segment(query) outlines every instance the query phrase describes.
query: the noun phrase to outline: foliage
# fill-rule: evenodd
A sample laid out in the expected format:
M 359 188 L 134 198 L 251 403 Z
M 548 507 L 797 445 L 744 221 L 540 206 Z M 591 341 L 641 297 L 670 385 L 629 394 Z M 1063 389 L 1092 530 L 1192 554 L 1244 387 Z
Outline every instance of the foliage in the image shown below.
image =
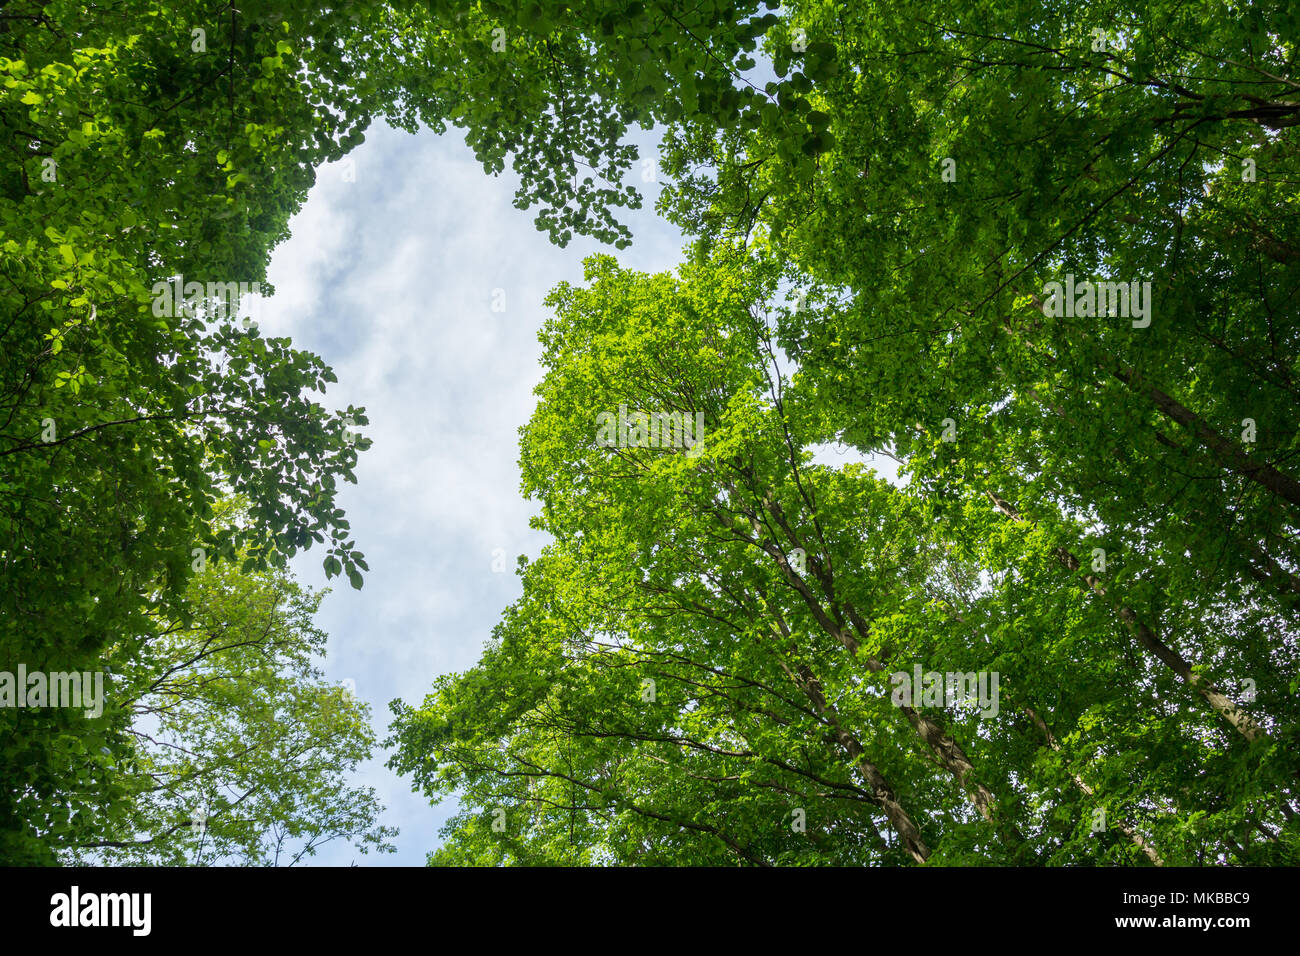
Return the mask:
M 129 814 L 93 840 L 66 848 L 68 860 L 119 865 L 173 865 L 188 864 L 291 865 L 313 856 L 320 846 L 338 838 L 349 840 L 364 854 L 373 849 L 391 852 L 394 830 L 376 822 L 382 810 L 372 789 L 347 786 L 346 778 L 370 753 L 374 740 L 368 709 L 347 688 L 326 683 L 313 661 L 325 655 L 326 635 L 311 622 L 323 594 L 305 591 L 282 571 L 242 573 L 229 562 L 211 566 L 192 579 L 186 596 L 194 611 L 193 624 L 162 627 L 135 653 L 114 655 L 114 706 L 127 710 L 131 721 L 118 758 L 132 794 Z
M 946 503 L 940 515 L 924 482 L 896 489 L 860 468 L 813 465 L 810 450 L 826 435 L 828 411 L 802 374 L 783 374 L 771 334 L 781 309 L 768 309 L 780 272 L 771 262 L 730 252 L 671 277 L 623 272 L 607 256 L 588 260 L 587 288 L 558 287 L 551 299 L 557 316 L 543 331 L 545 378 L 522 444 L 525 489 L 542 505 L 538 522 L 557 542 L 523 571 L 524 596 L 506 615 L 477 668 L 442 679 L 419 709 L 395 703 L 394 764 L 435 797 L 458 793 L 462 810 L 449 824 L 434 863 L 1080 863 L 1280 862 L 1294 859 L 1296 834 L 1285 828 L 1293 766 L 1287 746 L 1245 741 L 1210 708 L 1196 708 L 1177 675 L 1155 658 L 1135 655 L 1110 604 L 1055 570 L 1059 538 L 1080 530 L 1065 523 L 1027 533 L 977 493 Z M 616 407 L 705 415 L 703 450 L 600 446 L 594 417 Z M 980 710 L 948 700 L 898 706 L 891 674 L 924 671 L 1000 674 L 1000 707 Z M 1283 741 L 1295 733 L 1295 699 L 1276 695 L 1271 688 L 1250 711 Z M 1206 594 L 1197 609 L 1221 616 L 1230 610 Z

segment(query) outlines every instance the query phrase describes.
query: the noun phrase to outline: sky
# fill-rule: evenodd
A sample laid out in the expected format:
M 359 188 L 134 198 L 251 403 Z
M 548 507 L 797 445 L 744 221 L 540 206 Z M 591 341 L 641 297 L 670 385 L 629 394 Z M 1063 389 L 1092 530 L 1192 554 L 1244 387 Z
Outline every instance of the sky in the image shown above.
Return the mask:
M 537 332 L 547 315 L 542 299 L 559 281 L 581 282 L 583 257 L 610 248 L 578 239 L 562 250 L 534 227 L 532 212 L 511 205 L 518 179 L 508 170 L 497 178 L 485 174 L 458 132 L 408 134 L 377 124 L 343 162 L 321 167 L 307 201 L 290 224 L 291 237 L 275 250 L 267 275 L 276 293 L 258 306 L 258 321 L 263 335 L 289 335 L 296 347 L 320 354 L 340 379 L 325 396 L 326 407 L 364 406 L 370 423 L 359 430 L 374 443 L 360 455 L 356 485 L 345 485 L 338 502 L 371 569 L 360 592 L 341 579 L 325 582 L 320 548 L 296 557 L 292 567 L 303 584 L 330 588 L 316 621 L 330 636 L 324 668 L 328 680 L 354 680 L 357 695 L 369 704 L 379 738 L 386 735 L 391 699 L 421 702 L 437 675 L 471 668 L 501 613 L 521 592 L 513 570 L 517 554 L 537 555 L 546 538 L 527 526 L 535 508 L 519 494 L 517 431 L 530 417 L 540 373 Z M 399 828 L 398 853 L 363 856 L 337 840 L 317 853 L 314 864 L 422 865 L 453 806 L 433 806 L 383 765 L 388 755 L 379 748 L 355 782 L 374 787 L 388 809 L 382 822 Z M 658 183 L 643 181 L 640 163 L 631 174 L 646 196 L 645 208 L 624 214 L 635 235 L 633 246 L 617 253 L 621 265 L 647 271 L 670 270 L 679 260 L 686 241 L 652 211 Z
M 322 402 L 328 407 L 364 406 L 370 423 L 359 430 L 374 443 L 360 455 L 356 485 L 345 484 L 338 499 L 370 568 L 360 592 L 341 579 L 324 580 L 321 548 L 297 556 L 291 566 L 304 585 L 329 588 L 316 621 L 330 636 L 324 670 L 328 680 L 354 682 L 357 695 L 369 704 L 379 740 L 387 734 L 390 700 L 420 703 L 438 675 L 473 667 L 500 614 L 520 593 L 514 558 L 538 555 L 546 537 L 527 525 L 536 508 L 519 494 L 518 431 L 535 408 L 533 389 L 541 377 L 537 332 L 548 315 L 543 298 L 559 281 L 582 282 L 582 258 L 597 251 L 615 254 L 622 266 L 648 272 L 671 270 L 684 258 L 685 237 L 653 212 L 659 185 L 638 162 L 629 176 L 646 197 L 642 209 L 622 213 L 633 234 L 632 247 L 619 251 L 579 237 L 561 250 L 533 225 L 533 212 L 511 205 L 519 181 L 510 170 L 494 178 L 484 173 L 458 131 L 407 133 L 377 124 L 343 162 L 321 167 L 306 203 L 290 223 L 291 237 L 275 250 L 267 275 L 276 293 L 258 306 L 261 334 L 292 337 L 296 347 L 320 354 L 339 377 Z M 389 754 L 377 746 L 374 758 L 360 768 L 354 783 L 375 788 L 387 810 L 381 822 L 399 828 L 396 853 L 363 855 L 340 841 L 325 845 L 311 862 L 316 865 L 423 865 L 454 805 L 432 806 L 383 764 Z M 862 457 L 843 448 L 820 450 L 818 460 L 842 464 Z M 643 159 L 656 156 L 649 134 L 640 139 Z

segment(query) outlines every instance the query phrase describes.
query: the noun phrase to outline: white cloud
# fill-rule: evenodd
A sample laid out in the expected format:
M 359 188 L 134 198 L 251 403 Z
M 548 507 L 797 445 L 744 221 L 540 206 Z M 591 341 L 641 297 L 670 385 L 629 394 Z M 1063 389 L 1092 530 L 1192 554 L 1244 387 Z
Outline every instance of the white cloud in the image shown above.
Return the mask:
M 331 636 L 326 671 L 332 680 L 354 679 L 358 695 L 370 702 L 381 738 L 388 723 L 390 699 L 419 703 L 439 674 L 471 667 L 503 610 L 520 593 L 512 570 L 517 553 L 537 554 L 544 538 L 527 527 L 533 508 L 519 496 L 517 430 L 533 413 L 532 389 L 540 377 L 537 331 L 546 317 L 543 298 L 558 281 L 580 282 L 582 257 L 603 247 L 587 240 L 559 250 L 532 224 L 533 213 L 513 208 L 514 176 L 487 177 L 457 135 L 406 134 L 377 126 L 354 153 L 355 182 L 344 181 L 342 163 L 323 167 L 304 207 L 291 223 L 291 236 L 273 255 L 268 277 L 277 290 L 258 315 L 263 334 L 292 336 L 296 347 L 319 353 L 340 378 L 325 397 L 327 407 L 364 406 L 371 423 L 361 429 L 375 444 L 360 457 L 356 485 L 345 485 L 339 499 L 371 570 L 360 593 L 336 578 L 317 621 Z M 384 822 L 401 827 L 397 855 L 362 857 L 343 845 L 329 844 L 314 862 L 421 865 L 451 807 L 434 810 L 388 769 L 382 755 L 362 769 L 357 782 L 375 787 L 390 809 Z M 684 241 L 678 232 L 654 216 L 652 194 L 642 211 L 627 214 L 637 241 L 617 256 L 625 266 L 651 272 L 674 268 Z M 313 586 L 324 586 L 319 548 L 293 561 L 300 579 Z M 504 549 L 508 572 L 491 570 L 493 548 Z M 505 290 L 505 312 L 492 312 L 493 289 Z M 640 187 L 639 164 L 631 175 Z

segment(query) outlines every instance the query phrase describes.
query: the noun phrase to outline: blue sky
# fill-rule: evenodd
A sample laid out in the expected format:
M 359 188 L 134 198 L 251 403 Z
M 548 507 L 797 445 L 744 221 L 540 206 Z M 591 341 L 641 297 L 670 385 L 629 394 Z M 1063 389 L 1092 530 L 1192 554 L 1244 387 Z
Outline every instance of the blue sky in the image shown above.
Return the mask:
M 262 334 L 291 336 L 296 346 L 321 354 L 339 376 L 326 397 L 327 407 L 365 406 L 370 423 L 361 430 L 375 444 L 360 456 L 356 485 L 345 485 L 339 501 L 371 569 L 360 593 L 336 578 L 317 619 L 330 638 L 325 673 L 332 680 L 354 679 L 358 695 L 370 704 L 380 738 L 387 732 L 389 700 L 421 701 L 437 675 L 472 667 L 501 612 L 519 593 L 514 556 L 538 554 L 545 537 L 527 526 L 534 507 L 518 491 L 517 431 L 534 409 L 533 388 L 540 379 L 538 330 L 546 317 L 543 298 L 558 281 L 581 282 L 583 256 L 608 247 L 575 239 L 566 250 L 553 246 L 533 224 L 533 213 L 511 205 L 518 179 L 509 171 L 495 178 L 485 174 L 458 132 L 409 134 L 377 125 L 351 154 L 355 181 L 348 181 L 343 162 L 323 167 L 304 206 L 291 223 L 291 238 L 276 249 L 267 275 L 277 293 L 259 307 Z M 359 774 L 359 782 L 375 787 L 388 809 L 384 822 L 400 828 L 397 854 L 362 856 L 344 845 L 329 844 L 314 858 L 316 864 L 422 865 L 451 806 L 432 807 L 383 765 L 387 755 L 379 753 Z M 640 163 L 630 174 L 646 196 L 644 209 L 627 214 L 635 244 L 617 254 L 622 265 L 647 271 L 670 270 L 680 259 L 685 240 L 652 211 L 658 184 L 643 183 Z M 319 548 L 294 559 L 294 571 L 310 587 L 326 586 Z M 493 572 L 494 549 L 504 551 L 506 571 Z M 494 289 L 504 291 L 504 312 L 492 311 Z
M 673 269 L 682 259 L 686 239 L 653 212 L 659 184 L 644 181 L 640 162 L 629 175 L 646 197 L 642 210 L 624 213 L 635 242 L 622 252 L 580 238 L 560 250 L 533 226 L 533 213 L 512 206 L 517 176 L 486 176 L 459 132 L 410 134 L 377 125 L 346 161 L 321 168 L 309 198 L 291 224 L 291 237 L 274 252 L 267 276 L 277 292 L 257 310 L 262 333 L 291 336 L 296 346 L 320 354 L 339 376 L 326 398 L 327 407 L 365 406 L 370 423 L 361 430 L 374 444 L 360 456 L 356 485 L 344 485 L 339 501 L 371 569 L 360 593 L 341 580 L 325 582 L 319 549 L 297 556 L 292 568 L 309 587 L 330 587 L 317 621 L 330 636 L 325 672 L 331 681 L 351 680 L 371 709 L 379 738 L 386 736 L 391 699 L 421 702 L 437 675 L 471 668 L 502 610 L 521 593 L 514 569 L 517 554 L 537 555 L 546 538 L 527 526 L 535 508 L 519 494 L 517 432 L 535 408 L 532 390 L 541 378 L 537 332 L 547 315 L 543 300 L 555 283 L 582 280 L 582 258 L 596 251 L 613 252 L 624 267 L 653 272 Z M 388 755 L 379 749 L 359 773 L 357 783 L 374 787 L 388 809 L 382 822 L 400 828 L 396 854 L 363 856 L 341 842 L 326 845 L 311 862 L 317 865 L 423 865 L 454 806 L 433 807 L 384 765 Z M 853 451 L 826 448 L 816 460 L 841 464 L 863 459 Z M 643 159 L 657 156 L 651 136 L 640 138 Z M 498 548 L 506 570 L 492 570 Z

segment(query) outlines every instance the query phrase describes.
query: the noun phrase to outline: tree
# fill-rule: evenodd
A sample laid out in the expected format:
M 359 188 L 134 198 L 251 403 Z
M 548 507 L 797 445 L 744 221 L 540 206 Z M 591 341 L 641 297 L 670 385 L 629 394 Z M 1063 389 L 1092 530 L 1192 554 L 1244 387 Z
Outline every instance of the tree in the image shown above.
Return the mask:
M 701 255 L 715 242 L 736 238 L 770 249 L 804 288 L 807 304 L 784 319 L 779 338 L 847 441 L 899 456 L 938 517 L 971 497 L 986 499 L 1020 531 L 1031 526 L 1049 540 L 1048 567 L 1109 606 L 1136 653 L 1164 670 L 1190 705 L 1207 708 L 1262 759 L 1258 774 L 1278 785 L 1295 773 L 1296 601 L 1298 591 L 1295 352 L 1294 188 L 1294 11 L 1254 4 L 1232 17 L 1209 5 L 1152 4 L 1140 14 L 1113 5 L 1080 9 L 883 3 L 845 10 L 834 4 L 804 3 L 768 39 L 780 112 L 754 130 L 717 129 L 704 120 L 677 132 L 667 168 L 681 178 L 666 207 L 677 220 L 701 233 Z
M 837 428 L 864 448 L 891 447 L 903 457 L 922 447 L 937 499 L 982 481 L 998 496 L 1103 522 L 1109 552 L 1163 565 L 1173 588 L 1221 589 L 1292 616 L 1300 586 L 1294 542 L 1300 489 L 1289 463 L 1295 454 L 1295 325 L 1286 306 L 1296 289 L 1292 199 L 1296 104 L 1290 96 L 1295 14 L 1267 4 L 1234 18 L 1209 5 L 1156 4 L 1141 16 L 1111 4 L 1072 11 L 1038 4 L 1012 11 L 991 4 L 923 5 L 884 2 L 842 10 L 835 4 L 805 3 L 767 39 L 779 79 L 768 86 L 780 109 L 754 131 L 712 129 L 706 121 L 678 133 L 666 167 L 682 176 L 667 204 L 671 214 L 709 240 L 760 232 L 808 289 L 809 307 L 790 316 L 780 339 L 836 409 Z M 1046 290 L 1077 278 L 1087 295 L 1066 307 Z M 1119 282 L 1125 287 L 1110 316 L 1091 285 Z M 934 457 L 928 449 L 950 420 L 959 439 Z M 801 52 L 790 39 L 798 30 L 811 40 Z
M 1296 836 L 1282 831 L 1290 788 L 1286 757 L 1233 743 L 1211 711 L 1188 707 L 1172 673 L 1126 650 L 1110 607 L 1054 574 L 1055 538 L 1041 528 L 1027 534 L 974 493 L 936 513 L 923 483 L 900 491 L 854 467 L 813 466 L 809 448 L 828 437 L 833 421 L 799 373 L 783 372 L 772 336 L 781 307 L 769 306 L 782 270 L 764 257 L 721 251 L 713 260 L 682 269 L 680 278 L 629 273 L 604 256 L 588 260 L 587 288 L 558 287 L 550 299 L 558 314 L 543 332 L 545 376 L 522 446 L 525 488 L 542 505 L 538 523 L 557 543 L 524 572 L 524 597 L 507 614 L 477 669 L 441 680 L 421 709 L 395 705 L 395 764 L 433 795 L 464 792 L 435 862 L 1071 862 L 1189 862 L 1226 857 L 1250 863 L 1291 858 Z M 974 710 L 943 696 L 899 699 L 897 676 L 924 672 L 1000 675 L 1000 706 Z M 663 447 L 638 430 L 637 411 L 648 415 L 705 416 L 701 447 Z M 631 423 L 612 448 L 599 429 L 600 413 L 623 406 Z M 1294 709 L 1271 698 L 1269 722 L 1294 723 Z
M 289 25 L 311 21 L 198 3 L 133 7 L 113 17 L 70 3 L 10 4 L 0 20 L 0 119 L 8 161 L 0 178 L 0 561 L 0 667 L 95 670 L 105 648 L 145 631 L 152 616 L 183 617 L 185 586 L 194 566 L 238 554 L 250 569 L 283 562 L 303 546 L 328 541 L 327 574 L 345 573 L 358 588 L 365 565 L 334 502 L 338 479 L 352 480 L 357 453 L 369 444 L 352 429 L 367 422 L 360 408 L 330 413 L 311 397 L 335 377 L 319 359 L 240 321 L 234 288 L 264 279 L 266 258 L 312 179 L 312 166 L 359 140 L 357 91 L 339 78 L 344 58 L 336 46 L 314 55 L 317 82 L 304 84 L 291 68 L 296 56 L 285 39 Z M 100 754 L 103 738 L 71 717 L 6 712 L 0 715 L 0 754 L 7 768 L 0 828 L 5 834 L 68 825 L 63 819 L 22 818 L 16 806 L 88 783 L 70 777 L 69 754 Z M 224 528 L 212 520 L 215 501 L 231 493 L 247 496 L 252 521 Z M 185 304 L 162 294 L 171 280 L 201 284 Z M 43 853 L 5 835 L 0 841 L 9 860 Z
M 119 741 L 114 766 L 130 796 L 128 811 L 90 837 L 56 846 L 68 862 L 121 865 L 233 864 L 238 865 L 292 865 L 312 856 L 321 845 L 340 838 L 349 841 L 362 853 L 391 851 L 395 830 L 377 822 L 383 809 L 371 788 L 352 787 L 347 781 L 359 762 L 369 758 L 374 739 L 367 708 L 347 688 L 325 683 L 314 661 L 325 656 L 326 635 L 312 623 L 323 593 L 306 591 L 281 570 L 243 573 L 230 561 L 210 566 L 192 579 L 187 592 L 193 623 L 172 622 L 158 629 L 140 648 L 119 646 L 107 655 L 112 667 L 112 707 L 128 714 L 130 722 Z
M 260 0 L 235 5 L 198 0 L 103 6 L 18 0 L 0 14 L 0 124 L 7 156 L 0 179 L 0 557 L 5 576 L 0 619 L 0 666 L 92 667 L 106 646 L 144 629 L 152 615 L 181 616 L 192 565 L 240 556 L 250 571 L 283 561 L 312 542 L 328 545 L 324 568 L 360 587 L 366 565 L 335 502 L 337 479 L 352 480 L 363 410 L 328 412 L 310 396 L 335 378 L 320 360 L 239 320 L 233 289 L 262 282 L 269 251 L 282 239 L 321 162 L 341 158 L 378 114 L 398 125 L 461 125 L 490 172 L 512 151 L 524 176 L 520 205 L 542 204 L 539 225 L 563 243 L 576 231 L 625 242 L 627 234 L 607 209 L 639 201 L 615 181 L 636 154 L 620 142 L 632 121 L 647 126 L 682 109 L 668 91 L 682 90 L 691 107 L 730 117 L 743 95 L 729 90 L 734 62 L 744 62 L 774 18 L 712 1 L 685 13 L 617 2 L 571 11 L 559 4 L 487 3 L 463 12 L 444 4 L 350 2 L 319 10 Z M 33 794 L 53 797 L 69 773 L 62 747 L 102 749 L 95 731 L 0 714 L 0 757 L 15 768 L 0 805 L 0 834 L 25 830 L 16 807 Z M 232 493 L 248 498 L 251 522 L 228 528 L 211 521 L 216 500 Z M 10 859 L 28 852 L 0 836 Z M 578 162 L 592 167 L 593 177 L 577 178 Z

